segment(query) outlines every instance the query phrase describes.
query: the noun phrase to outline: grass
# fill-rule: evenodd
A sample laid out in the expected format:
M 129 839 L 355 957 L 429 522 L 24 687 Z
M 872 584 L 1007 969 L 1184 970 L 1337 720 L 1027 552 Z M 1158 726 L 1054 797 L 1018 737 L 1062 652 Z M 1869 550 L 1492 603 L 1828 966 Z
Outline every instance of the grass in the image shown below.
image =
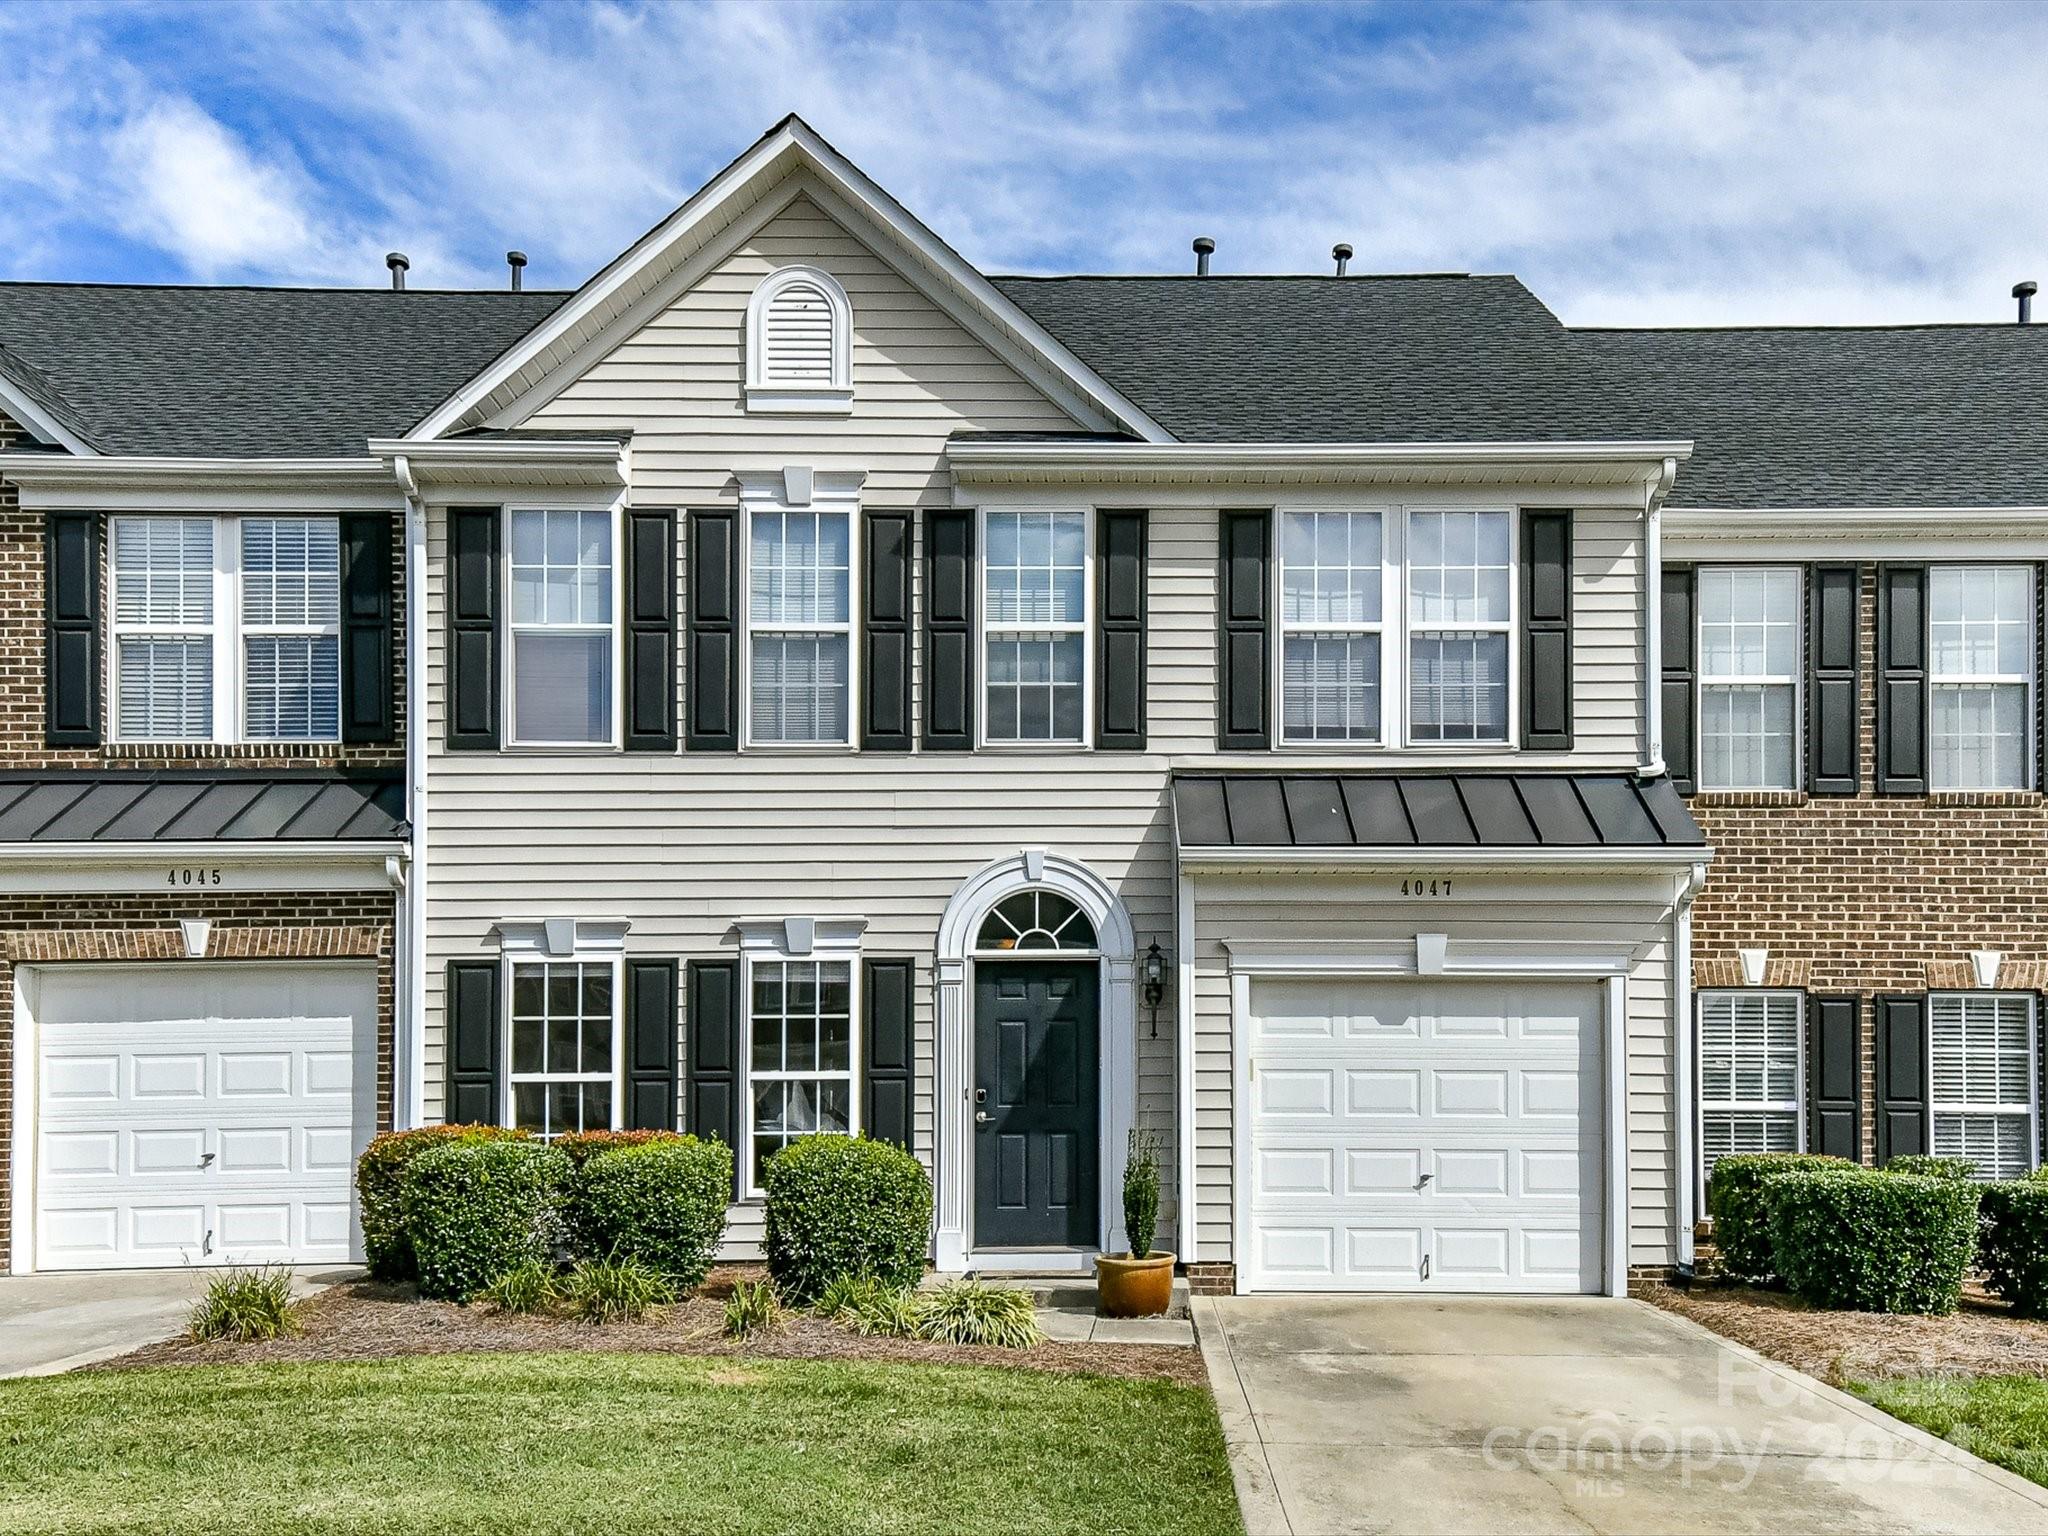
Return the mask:
M 2021 1375 L 1927 1375 L 1852 1382 L 1849 1390 L 1880 1409 L 2040 1484 L 2048 1485 L 2048 1379 Z
M 716 1535 L 1003 1532 L 1201 1536 L 1241 1531 L 1219 1425 L 1206 1392 L 1164 1383 L 981 1368 L 611 1354 L 424 1356 L 387 1362 L 183 1367 L 0 1381 L 0 1530 L 63 1533 L 175 1529 L 183 1536 L 333 1532 L 688 1532 Z

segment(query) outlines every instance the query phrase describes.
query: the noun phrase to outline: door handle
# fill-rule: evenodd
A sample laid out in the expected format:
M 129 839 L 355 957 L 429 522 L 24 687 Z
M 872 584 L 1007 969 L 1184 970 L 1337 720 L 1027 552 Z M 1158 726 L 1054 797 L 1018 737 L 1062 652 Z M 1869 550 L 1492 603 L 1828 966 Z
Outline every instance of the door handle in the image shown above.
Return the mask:
M 1419 1176 L 1418 1185 L 1418 1189 L 1425 1187 L 1432 1181 L 1435 1176 L 1433 1172 L 1422 1172 Z
M 209 1166 L 216 1158 L 217 1154 L 211 1151 L 203 1153 L 198 1166 L 203 1169 Z
M 991 1122 L 992 1116 L 985 1110 L 977 1110 L 975 1116 L 976 1125 L 985 1125 Z

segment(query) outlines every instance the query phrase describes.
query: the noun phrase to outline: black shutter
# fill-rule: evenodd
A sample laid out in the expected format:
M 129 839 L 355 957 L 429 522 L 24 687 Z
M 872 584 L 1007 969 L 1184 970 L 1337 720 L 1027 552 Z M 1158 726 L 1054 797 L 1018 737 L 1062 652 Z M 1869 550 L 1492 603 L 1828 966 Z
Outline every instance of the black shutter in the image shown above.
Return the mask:
M 912 748 L 912 585 L 913 527 L 911 514 L 903 511 L 870 511 L 865 518 L 862 748 L 869 751 L 906 752 Z
M 747 1172 L 739 1166 L 739 1065 L 741 964 L 737 959 L 691 960 L 687 966 L 686 1129 L 701 1139 L 719 1138 L 734 1150 L 736 1194 L 747 1188 Z
M 626 625 L 624 637 L 625 694 L 625 751 L 672 752 L 677 746 L 675 680 L 676 581 L 675 576 L 675 513 L 665 510 L 636 510 L 626 514 Z
M 1858 613 L 1860 589 L 1859 569 L 1853 565 L 1816 565 L 1808 571 L 1809 622 L 1808 627 L 1807 712 L 1809 788 L 1818 795 L 1854 795 L 1859 787 Z
M 500 508 L 492 507 L 456 507 L 449 511 L 449 658 L 447 672 L 447 744 L 450 750 L 496 750 L 500 743 L 500 661 L 502 645 L 499 609 Z
M 1573 525 L 1570 510 L 1525 510 L 1522 515 L 1523 551 L 1522 590 L 1522 746 L 1529 750 L 1569 750 L 1573 743 L 1571 596 Z
M 1689 565 L 1667 565 L 1662 568 L 1659 617 L 1661 650 L 1660 700 L 1664 756 L 1672 784 L 1684 795 L 1697 791 L 1697 774 L 1695 722 L 1697 713 L 1696 642 L 1697 569 Z
M 627 1064 L 624 1121 L 626 1128 L 674 1130 L 677 1110 L 678 970 L 675 960 L 634 960 L 625 962 L 624 1026 Z
M 1270 604 L 1271 512 L 1263 510 L 1226 510 L 1221 513 L 1220 534 L 1219 668 L 1219 750 L 1257 751 L 1271 748 L 1269 693 L 1271 653 Z
M 972 751 L 975 732 L 973 613 L 974 563 L 974 512 L 936 510 L 926 513 L 924 743 L 927 750 Z
M 1101 750 L 1144 751 L 1147 740 L 1146 709 L 1147 678 L 1146 651 L 1148 514 L 1142 510 L 1102 510 L 1097 512 L 1098 538 L 1097 641 L 1098 659 L 1096 747 Z
M 500 992 L 500 961 L 492 959 L 449 961 L 444 1002 L 446 1090 L 443 1121 L 450 1124 L 499 1124 L 501 1113 L 502 1022 Z
M 914 961 L 906 958 L 878 958 L 864 961 L 863 1042 L 864 1091 L 862 1128 L 871 1138 L 893 1142 L 909 1150 L 912 1132 L 912 1105 Z
M 692 751 L 733 752 L 739 747 L 738 706 L 739 671 L 738 628 L 739 563 L 738 515 L 733 510 L 696 511 L 689 514 L 688 587 L 688 657 L 685 747 Z
M 101 702 L 100 517 L 96 512 L 62 511 L 48 513 L 45 525 L 45 652 L 46 744 L 50 747 L 96 747 L 102 744 Z
M 1878 568 L 1877 792 L 1889 795 L 1924 795 L 1928 790 L 1926 755 L 1928 699 L 1927 668 L 1926 568 L 1922 566 L 1883 565 Z
M 1861 1067 L 1859 1001 L 1856 997 L 1815 997 L 1808 999 L 1809 1024 L 1807 1046 L 1808 1150 L 1860 1161 L 1860 1089 Z
M 341 660 L 340 665 L 342 740 L 351 743 L 388 742 L 394 738 L 393 521 L 389 513 L 350 514 L 341 518 Z
M 1926 1069 L 1928 1053 L 1927 999 L 1923 996 L 1876 998 L 1876 1066 L 1877 1084 L 1876 1157 L 1880 1166 L 1899 1155 L 1922 1154 L 1930 1150 Z

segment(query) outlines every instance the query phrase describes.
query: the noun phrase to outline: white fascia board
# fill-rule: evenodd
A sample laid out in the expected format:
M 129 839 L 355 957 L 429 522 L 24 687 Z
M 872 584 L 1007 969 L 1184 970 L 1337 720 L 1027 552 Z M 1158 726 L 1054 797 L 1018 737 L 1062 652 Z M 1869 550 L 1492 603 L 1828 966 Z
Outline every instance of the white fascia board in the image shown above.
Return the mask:
M 396 484 L 396 462 L 403 458 L 416 482 L 422 486 L 486 482 L 499 476 L 516 478 L 524 472 L 549 484 L 585 484 L 613 488 L 624 487 L 629 481 L 630 443 L 611 439 L 539 441 L 533 440 L 448 440 L 426 443 L 400 439 L 372 439 L 368 449 L 386 465 Z
M 0 408 L 40 440 L 56 444 L 74 455 L 82 457 L 97 457 L 100 451 L 4 377 L 0 377 Z
M 253 459 L 94 456 L 85 458 L 0 453 L 0 477 L 16 486 L 24 509 L 233 510 L 241 506 L 279 510 L 300 507 L 398 509 L 403 499 L 390 465 L 375 458 Z
M 0 843 L 0 893 L 146 893 L 167 891 L 196 898 L 241 894 L 285 894 L 314 890 L 396 891 L 404 883 L 408 846 L 400 841 L 381 840 L 349 843 L 312 842 Z M 183 871 L 196 876 L 189 885 L 178 880 Z
M 406 435 L 411 442 L 439 439 L 524 369 L 600 316 L 608 322 L 634 302 L 633 284 L 702 225 L 730 222 L 728 205 L 780 180 L 788 161 L 803 164 L 831 190 L 885 229 L 922 263 L 1067 379 L 1105 414 L 1151 442 L 1170 442 L 1171 436 L 1064 347 L 854 165 L 794 117 L 754 145 L 585 284 L 573 297 L 453 394 Z
M 1219 482 L 1293 478 L 1314 480 L 1387 479 L 1426 472 L 1501 482 L 1521 478 L 1552 482 L 1582 476 L 1590 483 L 1657 484 L 1693 451 L 1690 441 L 1505 443 L 1285 444 L 986 442 L 969 439 L 951 442 L 946 450 L 957 482 L 969 486 L 1112 477 L 1125 483 L 1202 476 Z
M 1942 559 L 1963 555 L 2038 559 L 2048 535 L 2048 507 L 1961 508 L 1719 509 L 1667 508 L 1662 512 L 1665 542 L 1688 559 L 1801 558 Z
M 1580 848 L 1498 848 L 1386 845 L 1366 847 L 1179 847 L 1179 864 L 1192 870 L 1325 869 L 1330 870 L 1444 868 L 1553 871 L 1560 873 L 1593 873 L 1627 869 L 1704 867 L 1713 860 L 1710 847 Z

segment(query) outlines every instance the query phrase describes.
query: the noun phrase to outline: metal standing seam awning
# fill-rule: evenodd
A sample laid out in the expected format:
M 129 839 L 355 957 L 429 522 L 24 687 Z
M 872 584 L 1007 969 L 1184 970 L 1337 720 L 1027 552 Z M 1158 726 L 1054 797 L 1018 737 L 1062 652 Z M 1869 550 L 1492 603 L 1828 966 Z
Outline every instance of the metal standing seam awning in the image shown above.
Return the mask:
M 389 843 L 408 836 L 401 777 L 327 771 L 112 770 L 0 773 L 0 845 L 183 843 Z

